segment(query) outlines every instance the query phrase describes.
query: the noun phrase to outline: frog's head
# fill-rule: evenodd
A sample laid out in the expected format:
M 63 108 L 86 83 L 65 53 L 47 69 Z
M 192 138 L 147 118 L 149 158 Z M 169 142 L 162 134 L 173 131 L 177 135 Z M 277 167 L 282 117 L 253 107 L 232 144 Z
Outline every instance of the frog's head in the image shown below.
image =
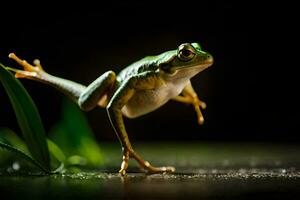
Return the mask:
M 186 78 L 190 78 L 200 72 L 209 67 L 213 64 L 213 57 L 209 53 L 202 51 L 200 45 L 197 43 L 184 43 L 179 46 L 176 50 L 166 52 L 160 55 L 158 62 L 159 69 L 164 76 L 168 79 Z

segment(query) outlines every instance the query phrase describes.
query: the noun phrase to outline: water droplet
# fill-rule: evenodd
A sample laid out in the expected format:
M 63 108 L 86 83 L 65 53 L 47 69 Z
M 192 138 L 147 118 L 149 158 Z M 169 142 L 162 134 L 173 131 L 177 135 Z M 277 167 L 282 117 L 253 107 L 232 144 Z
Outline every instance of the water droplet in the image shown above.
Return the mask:
M 12 169 L 16 171 L 18 171 L 20 168 L 20 164 L 18 162 L 14 162 L 12 165 Z
M 286 173 L 287 172 L 286 169 L 282 169 L 281 172 L 282 173 Z

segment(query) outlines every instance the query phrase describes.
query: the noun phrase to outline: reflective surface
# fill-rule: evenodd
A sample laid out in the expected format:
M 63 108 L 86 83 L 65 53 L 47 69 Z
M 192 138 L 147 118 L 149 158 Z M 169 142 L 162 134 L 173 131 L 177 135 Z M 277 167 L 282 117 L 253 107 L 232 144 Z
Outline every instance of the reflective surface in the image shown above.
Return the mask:
M 175 174 L 155 175 L 148 175 L 140 172 L 136 167 L 135 163 L 131 162 L 129 173 L 123 178 L 114 172 L 118 170 L 121 154 L 118 144 L 102 144 L 106 157 L 105 167 L 101 169 L 70 174 L 46 176 L 9 176 L 2 173 L 0 184 L 3 194 L 9 195 L 10 198 L 35 198 L 52 199 L 60 197 L 65 199 L 72 198 L 116 199 L 120 198 L 124 199 L 197 199 L 201 198 L 216 199 L 232 198 L 237 199 L 251 198 L 294 199 L 300 194 L 300 173 L 299 169 L 300 163 L 300 148 L 295 144 L 233 143 L 154 143 L 150 144 L 136 144 L 136 150 L 157 165 L 166 164 L 176 166 L 177 170 Z

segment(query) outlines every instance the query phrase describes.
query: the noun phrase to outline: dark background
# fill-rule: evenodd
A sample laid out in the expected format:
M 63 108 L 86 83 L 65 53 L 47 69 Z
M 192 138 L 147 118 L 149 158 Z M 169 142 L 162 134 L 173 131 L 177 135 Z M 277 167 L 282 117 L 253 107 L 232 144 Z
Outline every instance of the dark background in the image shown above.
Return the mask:
M 289 10 L 288 15 L 281 13 L 287 9 L 279 5 L 280 9 L 274 9 L 271 4 L 266 7 L 245 3 L 241 4 L 219 3 L 212 1 L 198 1 L 198 3 L 184 2 L 165 5 L 153 3 L 117 3 L 109 5 L 75 5 L 69 6 L 41 4 L 38 8 L 22 5 L 10 5 L 2 6 L 0 44 L 0 59 L 3 64 L 14 67 L 18 66 L 6 57 L 12 51 L 29 62 L 38 57 L 48 73 L 86 84 L 88 84 L 107 70 L 119 71 L 131 63 L 147 55 L 154 55 L 173 49 L 185 42 L 199 42 L 203 49 L 211 53 L 215 59 L 215 65 L 192 79 L 195 89 L 208 106 L 203 112 L 205 119 L 204 126 L 198 126 L 193 108 L 176 102 L 170 102 L 154 112 L 139 118 L 125 121 L 131 139 L 144 141 L 155 140 L 203 140 L 222 141 L 226 140 L 255 141 L 275 141 L 300 142 L 298 101 L 296 97 L 299 92 L 297 72 L 298 67 L 292 49 L 287 47 L 287 44 L 293 46 L 296 42 L 291 38 L 297 34 L 289 24 L 295 19 L 293 10 Z M 53 89 L 41 84 L 27 80 L 21 80 L 31 95 L 39 110 L 46 129 L 50 130 L 53 124 L 59 120 L 61 102 L 64 96 Z M 116 137 L 109 123 L 105 109 L 99 108 L 85 114 L 98 139 L 115 141 Z M 7 126 L 18 131 L 13 111 L 1 85 L 0 90 L 0 126 Z

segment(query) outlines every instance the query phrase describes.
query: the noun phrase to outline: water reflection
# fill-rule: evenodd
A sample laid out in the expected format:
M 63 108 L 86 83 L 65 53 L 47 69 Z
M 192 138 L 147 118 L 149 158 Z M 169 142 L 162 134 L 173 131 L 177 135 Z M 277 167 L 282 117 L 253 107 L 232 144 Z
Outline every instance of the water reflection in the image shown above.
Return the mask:
M 1 174 L 0 181 L 1 197 L 8 196 L 10 200 L 15 198 L 30 199 L 126 199 L 190 199 L 227 197 L 236 199 L 246 196 L 256 197 L 268 195 L 281 199 L 300 195 L 300 170 L 299 147 L 289 146 L 243 145 L 243 151 L 239 151 L 241 145 L 230 145 L 226 146 L 218 145 L 188 144 L 189 149 L 186 144 L 168 144 L 166 149 L 160 149 L 161 145 L 146 145 L 140 146 L 143 154 L 156 165 L 170 164 L 176 166 L 176 173 L 170 174 L 158 174 L 148 175 L 131 165 L 126 177 L 121 177 L 118 173 L 120 158 L 118 148 L 102 148 L 110 150 L 105 153 L 109 159 L 105 169 L 98 169 L 94 171 L 79 172 L 60 175 L 47 176 L 35 174 L 31 175 Z M 12 163 L 10 168 L 19 173 L 24 167 L 18 168 L 18 163 Z M 163 152 L 164 156 L 159 157 Z
M 158 199 L 163 198 L 186 198 L 201 197 L 234 196 L 236 197 L 242 194 L 252 194 L 267 193 L 279 195 L 300 195 L 300 171 L 294 168 L 286 169 L 247 169 L 190 169 L 190 173 L 162 174 L 147 175 L 143 173 L 129 173 L 123 178 L 116 173 L 98 172 L 83 172 L 74 174 L 70 174 L 46 176 L 12 177 L 5 176 L 1 178 L 0 187 L 6 191 L 1 194 L 8 194 L 12 197 L 35 198 L 51 199 L 56 198 L 99 198 L 103 199 L 112 198 L 121 198 L 126 199 L 141 198 L 145 199 L 150 198 Z M 7 191 L 12 191 L 13 188 L 13 193 Z

